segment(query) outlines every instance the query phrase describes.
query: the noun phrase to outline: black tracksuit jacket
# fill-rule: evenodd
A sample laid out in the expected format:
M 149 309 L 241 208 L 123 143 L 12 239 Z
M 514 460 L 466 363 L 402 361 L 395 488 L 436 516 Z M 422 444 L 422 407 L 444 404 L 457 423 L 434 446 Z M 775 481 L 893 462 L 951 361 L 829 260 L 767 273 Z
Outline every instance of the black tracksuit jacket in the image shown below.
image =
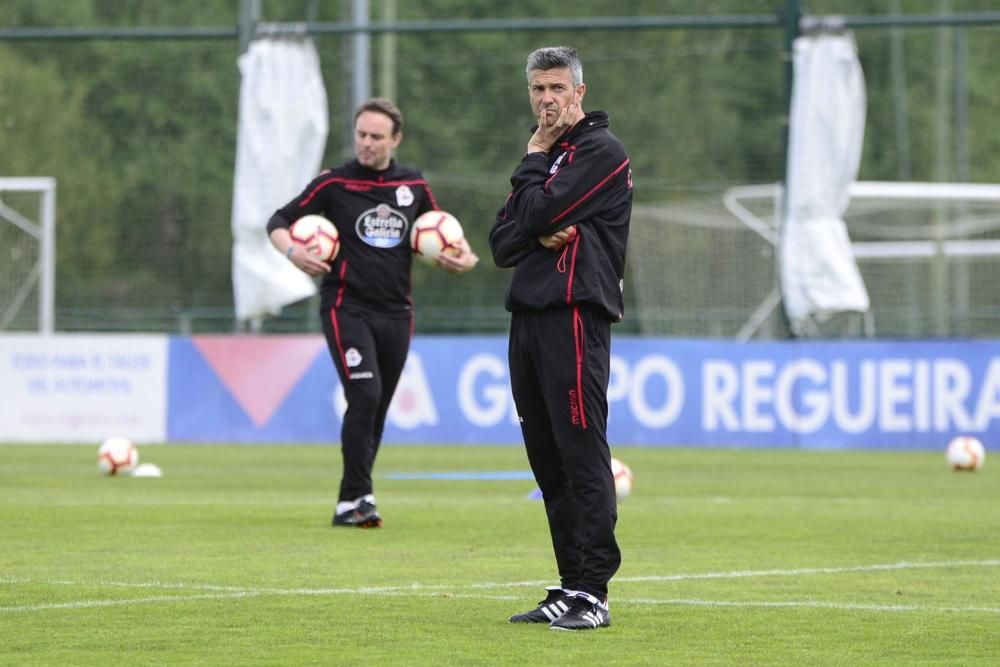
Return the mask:
M 513 188 L 490 233 L 490 246 L 497 266 L 514 268 L 505 304 L 512 313 L 508 349 L 512 391 L 530 464 L 543 496 L 562 588 L 606 598 L 608 582 L 620 566 L 621 554 L 614 535 L 617 513 L 606 430 L 608 413 L 607 392 L 610 369 L 610 327 L 623 316 L 623 279 L 632 194 L 629 160 L 621 143 L 609 131 L 607 114 L 593 111 L 572 128 L 546 153 L 527 154 L 510 177 Z M 578 234 L 556 251 L 544 247 L 537 240 L 574 224 Z
M 494 261 L 498 267 L 515 267 L 506 297 L 506 310 L 543 310 L 554 306 L 587 305 L 604 312 L 614 322 L 623 318 L 623 287 L 626 247 L 632 200 L 632 181 L 628 157 L 622 144 L 608 129 L 608 115 L 603 112 L 590 112 L 554 145 L 549 153 L 532 153 L 525 156 L 511 177 L 512 189 L 491 230 L 489 239 Z M 574 224 L 579 234 L 556 253 L 537 242 L 537 237 L 549 235 Z
M 348 310 L 374 312 L 387 316 L 407 318 L 412 314 L 411 285 L 412 251 L 408 240 L 413 221 L 423 213 L 438 208 L 430 188 L 420 171 L 400 165 L 393 160 L 385 170 L 377 171 L 366 167 L 354 160 L 319 175 L 296 197 L 272 216 L 267 227 L 268 235 L 277 227 L 286 227 L 306 214 L 320 214 L 334 223 L 340 235 L 341 249 L 332 264 L 332 272 L 323 275 L 320 289 L 323 308 L 342 307 Z

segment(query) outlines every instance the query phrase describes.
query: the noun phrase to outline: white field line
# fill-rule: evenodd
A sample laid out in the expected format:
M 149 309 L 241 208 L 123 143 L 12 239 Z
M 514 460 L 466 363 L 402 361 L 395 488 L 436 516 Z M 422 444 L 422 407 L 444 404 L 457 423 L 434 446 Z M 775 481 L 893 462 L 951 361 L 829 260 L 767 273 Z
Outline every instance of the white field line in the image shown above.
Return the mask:
M 730 608 L 755 608 L 766 609 L 799 608 L 825 609 L 839 611 L 862 611 L 899 613 L 922 612 L 945 613 L 979 613 L 1000 614 L 1000 607 L 908 605 L 886 605 L 863 603 L 840 603 L 808 600 L 766 601 L 738 601 L 691 599 L 677 599 L 617 598 L 614 604 L 668 606 L 692 606 Z M 81 609 L 175 602 L 180 603 L 202 600 L 223 600 L 263 596 L 266 592 L 242 591 L 244 592 L 150 597 L 122 600 L 83 600 L 73 602 L 0 607 L 0 613 L 30 612 L 35 611 Z M 384 596 L 440 597 L 450 599 L 468 599 L 513 601 L 520 600 L 521 596 L 507 596 L 452 594 L 402 591 L 386 591 L 376 594 Z M 300 594 L 289 589 L 276 594 L 287 595 Z M 321 591 L 311 591 L 310 594 L 319 595 Z
M 1000 566 L 1000 560 L 982 560 L 978 561 L 953 561 L 916 563 L 908 562 L 901 562 L 889 564 L 876 564 L 864 566 L 756 570 L 748 570 L 719 572 L 619 577 L 613 579 L 613 583 L 664 582 L 715 579 L 728 579 L 850 573 L 921 569 L 934 569 L 964 567 L 987 567 Z M 524 581 L 518 582 L 470 584 L 468 588 L 483 588 L 550 585 L 552 581 Z
M 954 613 L 987 613 L 1000 614 L 1000 607 L 955 606 L 903 605 L 890 605 L 859 603 L 843 603 L 816 601 L 722 601 L 695 599 L 673 599 L 663 600 L 634 598 L 625 600 L 616 599 L 615 602 L 642 605 L 702 606 L 715 607 L 780 608 L 809 608 L 839 610 L 889 612 L 931 612 Z
M 34 584 L 38 585 L 103 587 L 212 592 L 192 595 L 160 596 L 120 600 L 84 600 L 64 603 L 0 606 L 0 613 L 116 606 L 162 602 L 182 602 L 194 600 L 231 599 L 269 595 L 329 596 L 342 595 L 407 596 L 504 600 L 520 599 L 512 595 L 490 595 L 449 592 L 457 590 L 479 590 L 549 585 L 551 581 L 489 582 L 466 584 L 412 584 L 400 586 L 339 588 L 286 588 L 246 587 L 190 583 L 99 581 L 89 582 L 69 580 L 39 580 L 0 576 L 0 585 Z M 615 577 L 614 582 L 657 582 L 785 576 L 793 576 L 966 567 L 1000 567 L 1000 559 L 979 561 L 903 562 L 862 566 L 755 570 L 647 576 Z M 972 606 L 944 607 L 909 605 L 878 605 L 862 603 L 834 603 L 819 601 L 719 601 L 695 599 L 657 599 L 616 597 L 615 604 L 776 608 L 795 607 L 896 612 L 922 611 L 1000 613 L 1000 607 L 980 607 Z
M 720 579 L 810 575 L 905 570 L 953 568 L 958 567 L 989 567 L 1000 566 L 1000 560 L 981 560 L 976 561 L 910 562 L 903 562 L 862 566 L 827 568 L 808 568 L 777 570 L 752 570 L 717 573 L 689 574 L 657 576 L 640 576 L 617 579 L 614 581 L 643 582 L 695 580 L 700 579 Z
M 183 602 L 199 600 L 243 598 L 259 595 L 249 591 L 221 594 L 205 594 L 170 596 L 159 596 L 119 600 L 84 600 L 62 603 L 35 604 L 0 607 L 0 612 L 24 612 L 69 609 L 82 609 L 133 605 L 166 602 Z

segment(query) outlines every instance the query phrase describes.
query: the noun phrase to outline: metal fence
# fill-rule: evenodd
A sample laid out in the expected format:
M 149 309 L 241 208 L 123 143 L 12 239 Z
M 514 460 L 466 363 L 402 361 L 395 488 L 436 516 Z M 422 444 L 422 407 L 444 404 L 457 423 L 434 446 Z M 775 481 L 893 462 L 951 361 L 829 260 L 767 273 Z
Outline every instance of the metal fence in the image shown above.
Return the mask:
M 789 40 L 803 28 L 854 29 L 869 89 L 868 125 L 861 178 L 872 180 L 1000 182 L 1000 87 L 992 53 L 1000 38 L 1000 15 L 985 2 L 906 2 L 908 14 L 865 14 L 869 2 L 810 2 L 812 13 L 858 11 L 830 24 L 800 16 L 799 2 L 707 2 L 700 17 L 681 14 L 687 2 L 639 2 L 626 18 L 612 2 L 577 3 L 573 19 L 496 3 L 489 15 L 458 2 L 364 3 L 366 19 L 358 18 L 359 3 L 251 2 L 224 8 L 180 2 L 133 12 L 103 3 L 13 2 L 0 10 L 0 176 L 53 176 L 58 182 L 56 331 L 224 332 L 246 328 L 234 319 L 230 273 L 230 218 L 239 79 L 236 58 L 250 36 L 283 30 L 310 33 L 320 54 L 329 100 L 331 128 L 325 164 L 337 164 L 349 156 L 352 114 L 362 70 L 370 92 L 396 97 L 408 120 L 398 160 L 421 167 L 441 205 L 461 218 L 471 243 L 484 259 L 477 271 L 457 279 L 424 266 L 414 266 L 413 285 L 417 333 L 500 332 L 507 328 L 502 296 L 509 276 L 489 263 L 486 234 L 509 188 L 508 175 L 520 157 L 531 121 L 523 72 L 525 54 L 542 44 L 576 44 L 584 60 L 588 109 L 606 109 L 633 162 L 636 207 L 626 283 L 625 333 L 730 338 L 746 327 L 776 284 L 774 249 L 749 231 L 722 206 L 730 187 L 783 181 Z M 963 294 L 965 320 L 941 330 L 939 315 L 918 316 L 927 308 L 926 291 L 915 290 L 893 307 L 910 315 L 878 321 L 884 305 L 872 294 L 879 336 L 994 335 L 1000 330 L 1000 281 L 992 267 L 979 264 L 960 279 L 908 266 L 936 289 Z M 304 301 L 261 323 L 262 331 L 318 331 L 316 304 Z M 24 262 L 0 261 L 0 311 L 22 278 Z M 28 298 L 5 328 L 32 331 L 38 324 L 37 299 Z M 778 309 L 753 334 L 765 338 L 785 335 Z M 31 253 L 34 245 L 4 241 L 3 252 Z M 895 286 L 900 277 L 871 277 Z

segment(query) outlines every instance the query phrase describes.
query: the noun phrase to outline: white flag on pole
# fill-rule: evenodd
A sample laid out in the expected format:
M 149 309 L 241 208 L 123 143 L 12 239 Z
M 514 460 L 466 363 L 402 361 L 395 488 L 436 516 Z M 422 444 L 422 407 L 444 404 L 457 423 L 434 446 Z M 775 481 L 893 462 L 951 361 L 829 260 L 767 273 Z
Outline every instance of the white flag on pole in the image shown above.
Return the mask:
M 267 38 L 254 41 L 239 59 L 241 83 L 231 226 L 234 240 L 232 260 L 232 272 L 236 317 L 241 320 L 279 313 L 284 306 L 315 294 L 317 290 L 313 279 L 300 271 L 272 247 L 266 233 L 266 224 L 274 211 L 295 196 L 319 171 L 328 132 L 327 100 L 316 50 L 309 39 Z
M 851 35 L 817 35 L 797 38 L 794 43 L 794 64 L 784 211 L 781 231 L 779 263 L 784 304 L 793 330 L 799 332 L 808 320 L 823 321 L 834 313 L 847 311 L 866 312 L 870 306 L 869 296 L 855 261 L 843 216 L 849 203 L 848 189 L 858 176 L 863 140 L 866 104 L 863 75 Z

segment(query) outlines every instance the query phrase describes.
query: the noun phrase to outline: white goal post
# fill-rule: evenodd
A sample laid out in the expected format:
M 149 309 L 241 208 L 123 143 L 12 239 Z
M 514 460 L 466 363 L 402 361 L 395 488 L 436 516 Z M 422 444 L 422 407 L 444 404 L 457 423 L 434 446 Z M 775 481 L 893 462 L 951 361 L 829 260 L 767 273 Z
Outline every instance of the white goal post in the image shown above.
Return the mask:
M 11 285 L 10 293 L 0 299 L 0 331 L 6 330 L 25 303 L 29 295 L 37 286 L 38 296 L 38 333 L 51 334 L 54 330 L 55 278 L 55 222 L 56 180 L 51 177 L 0 177 L 0 224 L 10 224 L 38 242 L 37 260 L 28 268 L 27 275 L 14 275 L 7 277 Z M 13 193 L 34 193 L 38 195 L 37 221 L 33 221 L 27 216 L 4 201 L 4 195 Z M 7 266 L 11 267 L 15 262 L 6 261 Z
M 861 181 L 851 184 L 848 190 L 851 200 L 876 200 L 926 202 L 940 201 L 1000 204 L 1000 184 L 899 182 Z M 784 191 L 780 183 L 732 187 L 724 194 L 724 203 L 729 212 L 770 243 L 777 244 L 780 224 L 777 217 L 781 209 L 780 201 Z M 946 240 L 851 242 L 856 257 L 884 258 L 923 257 L 938 254 L 953 256 L 1000 256 L 1000 240 L 983 240 L 974 241 Z M 768 200 L 773 202 L 774 218 L 761 219 L 744 204 L 756 200 Z
M 942 262 L 953 260 L 998 259 L 1000 252 L 1000 184 L 859 181 L 849 185 L 850 204 L 845 215 L 851 238 L 851 246 L 855 259 L 869 267 L 925 261 L 934 267 L 935 289 L 925 305 L 935 321 L 932 331 L 940 336 L 948 334 L 948 269 Z M 731 187 L 724 195 L 723 202 L 728 212 L 769 244 L 776 246 L 779 241 L 783 191 L 781 183 Z M 758 324 L 780 303 L 779 289 L 776 285 L 736 338 L 749 339 Z M 878 288 L 870 282 L 888 274 L 869 268 L 869 288 Z M 868 236 L 864 241 L 857 236 Z

